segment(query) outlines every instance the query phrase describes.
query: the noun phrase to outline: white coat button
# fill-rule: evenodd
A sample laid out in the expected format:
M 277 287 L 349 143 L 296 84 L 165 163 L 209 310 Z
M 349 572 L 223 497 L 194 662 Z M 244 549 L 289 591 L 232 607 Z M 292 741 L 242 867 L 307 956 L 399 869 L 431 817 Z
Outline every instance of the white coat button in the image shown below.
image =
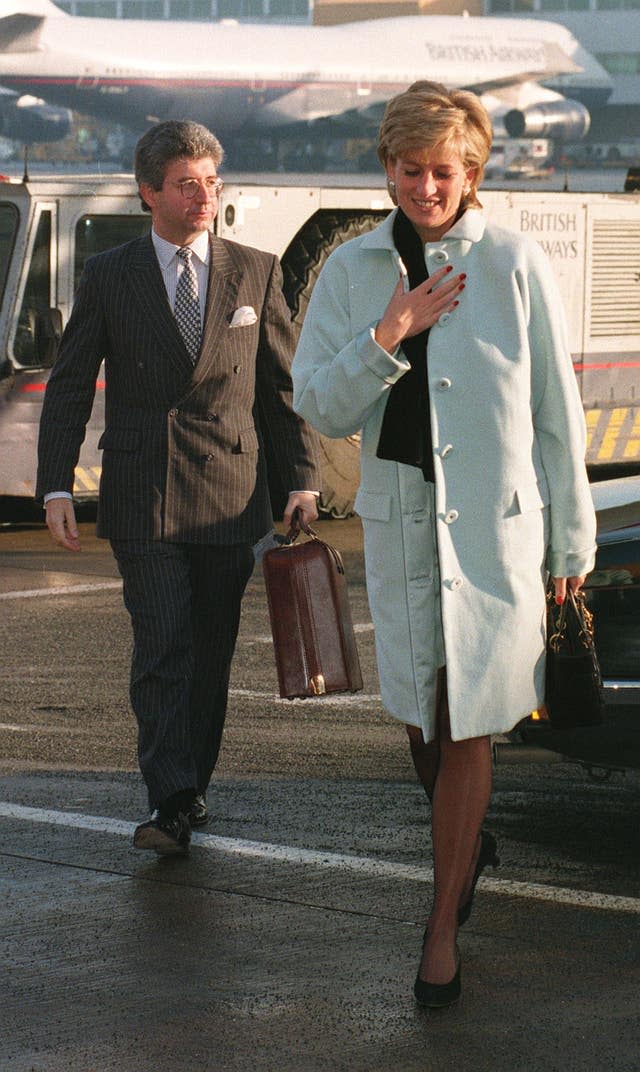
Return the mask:
M 446 458 L 453 450 L 453 445 L 449 443 L 442 447 L 440 454 L 442 458 Z
M 436 386 L 438 390 L 443 391 L 450 389 L 452 385 L 452 381 L 447 377 L 443 377 L 437 381 Z
M 460 589 L 463 585 L 463 579 L 459 576 L 452 578 L 450 584 L 451 590 L 456 591 Z
M 444 518 L 445 523 L 449 525 L 453 523 L 458 519 L 459 515 L 458 511 L 454 509 L 450 509 L 446 514 Z
M 440 264 L 445 264 L 448 260 L 448 256 L 445 250 L 438 250 L 433 254 L 433 259 Z
M 451 318 L 451 312 L 443 312 L 440 316 L 437 323 L 441 326 L 445 326 Z

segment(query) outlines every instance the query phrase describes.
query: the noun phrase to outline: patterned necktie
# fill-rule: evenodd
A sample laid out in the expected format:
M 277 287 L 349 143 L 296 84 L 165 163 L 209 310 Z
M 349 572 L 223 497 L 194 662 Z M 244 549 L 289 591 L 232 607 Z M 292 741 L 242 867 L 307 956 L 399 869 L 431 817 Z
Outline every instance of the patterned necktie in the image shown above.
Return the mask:
M 200 351 L 201 335 L 200 307 L 196 272 L 191 261 L 192 251 L 187 247 L 182 247 L 177 250 L 177 255 L 182 261 L 184 266 L 177 283 L 175 300 L 174 313 L 182 337 L 190 357 L 195 366 Z

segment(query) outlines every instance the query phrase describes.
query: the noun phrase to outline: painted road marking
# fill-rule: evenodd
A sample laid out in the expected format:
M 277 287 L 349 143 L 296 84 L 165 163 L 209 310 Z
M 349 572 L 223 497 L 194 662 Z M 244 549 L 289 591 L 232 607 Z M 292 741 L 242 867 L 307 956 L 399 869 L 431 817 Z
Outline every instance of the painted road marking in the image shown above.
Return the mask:
M 434 872 L 429 868 L 360 856 L 299 848 L 288 846 L 194 832 L 192 842 L 197 847 L 234 856 L 263 860 L 275 863 L 303 865 L 324 870 L 345 871 L 367 877 L 406 880 L 432 884 Z M 501 880 L 483 876 L 482 891 L 533 900 L 546 901 L 578 908 L 596 909 L 640 915 L 640 899 L 511 880 Z M 23 806 L 9 802 L 0 802 L 0 817 L 79 830 L 87 830 L 129 838 L 133 835 L 136 824 L 112 818 L 49 810 Z
M 0 600 L 23 599 L 50 596 L 72 595 L 102 591 L 122 589 L 122 580 L 74 585 L 62 586 L 29 590 L 14 591 L 0 594 Z
M 282 698 L 271 692 L 237 688 L 230 688 L 229 693 L 230 698 L 234 696 L 247 699 L 263 700 L 273 704 L 288 705 L 312 704 L 317 707 L 319 703 L 329 705 L 347 706 L 357 704 L 364 704 L 381 703 L 381 696 L 377 694 L 349 693 L 343 694 L 329 693 L 308 697 L 299 697 L 292 699 Z
M 629 439 L 625 447 L 623 455 L 625 459 L 634 459 L 640 456 L 640 411 L 637 412 L 634 424 Z
M 271 635 L 259 635 L 251 636 L 250 634 L 244 635 L 240 632 L 239 641 L 243 641 L 258 644 L 272 644 L 273 640 Z M 371 632 L 375 629 L 372 622 L 354 623 L 353 628 L 355 634 Z
M 585 414 L 587 429 L 587 461 L 591 463 L 621 460 L 633 460 L 640 457 L 640 413 L 636 406 L 632 407 L 627 406 L 604 410 L 600 408 L 588 409 Z
M 20 590 L 0 593 L 0 600 L 5 600 L 81 594 L 101 591 L 122 589 L 122 580 L 111 581 L 52 587 L 45 587 L 29 590 Z M 262 644 L 272 643 L 272 635 L 244 636 L 240 635 L 240 639 Z M 374 627 L 370 621 L 363 623 L 354 623 L 354 633 L 362 633 L 373 631 Z

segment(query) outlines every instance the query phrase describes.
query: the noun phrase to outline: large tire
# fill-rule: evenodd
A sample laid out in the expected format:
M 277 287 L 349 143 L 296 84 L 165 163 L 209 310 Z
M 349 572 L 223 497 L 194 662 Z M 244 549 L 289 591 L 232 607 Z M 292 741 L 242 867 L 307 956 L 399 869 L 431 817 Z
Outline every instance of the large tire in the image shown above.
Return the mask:
M 345 210 L 328 213 L 317 212 L 297 235 L 282 258 L 285 297 L 291 309 L 293 322 L 301 326 L 304 320 L 313 288 L 323 266 L 331 252 L 344 242 L 376 227 L 387 212 L 350 212 Z M 320 438 L 322 475 L 320 506 L 322 512 L 336 518 L 349 517 L 353 512 L 354 500 L 359 481 L 359 434 L 341 439 Z

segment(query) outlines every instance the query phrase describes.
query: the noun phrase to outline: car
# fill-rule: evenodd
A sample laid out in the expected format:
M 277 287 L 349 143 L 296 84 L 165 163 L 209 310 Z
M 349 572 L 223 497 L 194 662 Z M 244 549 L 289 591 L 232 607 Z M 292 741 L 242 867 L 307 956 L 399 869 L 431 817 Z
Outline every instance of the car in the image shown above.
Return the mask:
M 598 518 L 597 553 L 595 567 L 585 582 L 586 602 L 594 617 L 594 637 L 603 680 L 604 716 L 601 726 L 557 730 L 546 718 L 544 709 L 534 713 L 518 726 L 504 752 L 518 743 L 526 749 L 542 749 L 580 763 L 599 777 L 613 770 L 640 770 L 640 475 L 592 484 L 592 494 Z

